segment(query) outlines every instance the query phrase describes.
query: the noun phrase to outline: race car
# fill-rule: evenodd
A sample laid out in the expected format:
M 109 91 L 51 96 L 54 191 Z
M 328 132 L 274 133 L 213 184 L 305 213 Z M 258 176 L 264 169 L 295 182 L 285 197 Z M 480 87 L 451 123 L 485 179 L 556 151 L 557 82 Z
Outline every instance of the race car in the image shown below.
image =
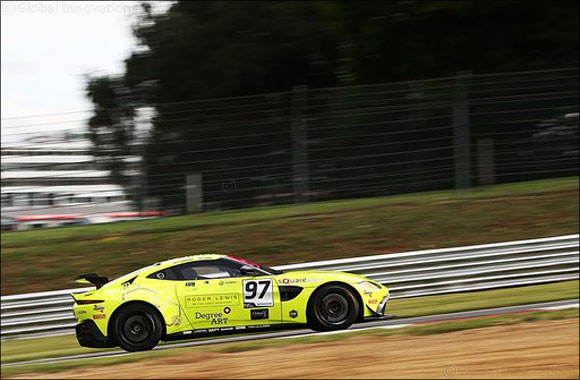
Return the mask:
M 384 316 L 390 293 L 385 286 L 355 274 L 326 271 L 282 271 L 227 255 L 207 254 L 173 259 L 151 265 L 125 275 L 113 281 L 93 273 L 78 276 L 77 282 L 92 283 L 97 289 L 86 292 L 72 294 L 74 301 L 73 311 L 77 320 L 76 335 L 80 346 L 96 348 L 119 346 L 126 351 L 150 350 L 160 342 L 209 334 L 235 332 L 249 332 L 267 328 L 305 324 L 317 331 L 345 330 L 354 323 L 368 318 Z

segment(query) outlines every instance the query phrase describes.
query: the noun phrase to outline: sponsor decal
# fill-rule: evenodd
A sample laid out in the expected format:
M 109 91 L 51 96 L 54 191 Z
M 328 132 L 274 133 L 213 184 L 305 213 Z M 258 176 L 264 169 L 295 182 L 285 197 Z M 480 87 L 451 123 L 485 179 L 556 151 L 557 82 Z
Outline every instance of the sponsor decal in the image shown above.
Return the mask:
M 224 281 L 222 280 L 221 279 L 218 283 L 220 286 L 224 285 Z
M 272 326 L 270 325 L 254 325 L 256 326 L 251 325 L 246 327 L 249 329 L 257 329 L 268 328 Z
M 363 291 L 363 294 L 366 296 L 371 297 L 373 296 L 373 292 L 367 291 Z
M 320 282 L 322 280 L 318 278 L 293 278 L 295 279 L 287 278 L 281 278 L 283 279 L 279 279 L 276 281 L 280 284 L 287 285 L 299 284 Z
M 78 315 L 86 314 L 86 310 L 78 310 L 77 312 L 77 316 Z
M 267 309 L 252 309 L 254 310 L 250 310 L 250 319 L 253 320 L 269 319 L 269 310 Z
M 225 314 L 229 314 L 231 312 L 231 308 L 229 307 L 225 307 L 223 311 L 224 311 Z
M 94 305 L 93 310 L 96 312 L 102 313 L 104 310 L 104 306 L 102 306 Z
M 181 324 L 181 317 L 177 315 L 174 315 L 172 318 L 172 322 L 168 325 L 171 326 L 177 326 Z
M 185 286 L 188 287 L 193 287 L 195 286 L 195 282 L 186 282 Z
M 106 314 L 94 314 L 93 317 L 93 319 L 104 319 L 106 318 Z
M 375 299 L 372 299 L 368 300 L 368 303 L 371 304 L 376 304 L 377 302 L 377 300 Z
M 228 322 L 228 318 L 224 317 L 222 313 L 204 313 L 196 312 L 195 315 L 195 319 L 198 320 L 204 320 L 209 322 L 213 325 L 227 324 Z
M 191 308 L 201 306 L 235 306 L 239 305 L 240 299 L 239 294 L 218 294 L 216 295 L 198 295 L 186 296 L 185 299 L 186 307 Z
M 295 310 L 293 310 L 289 312 L 289 316 L 292 318 L 296 318 L 298 316 L 298 312 Z
M 238 326 L 218 327 L 206 329 L 196 329 L 192 331 L 186 331 L 181 334 L 201 334 L 218 332 L 227 331 L 233 331 L 255 329 L 266 329 L 272 327 L 272 325 L 262 325 Z

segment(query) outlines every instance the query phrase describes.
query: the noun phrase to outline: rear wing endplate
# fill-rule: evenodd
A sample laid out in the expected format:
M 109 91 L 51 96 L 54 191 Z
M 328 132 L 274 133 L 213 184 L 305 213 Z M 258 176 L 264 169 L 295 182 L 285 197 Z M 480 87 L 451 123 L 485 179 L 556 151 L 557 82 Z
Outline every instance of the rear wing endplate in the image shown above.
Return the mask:
M 78 283 L 90 283 L 96 286 L 97 289 L 101 288 L 101 287 L 109 281 L 107 277 L 100 276 L 96 273 L 90 273 L 86 274 L 83 274 L 77 277 L 74 281 Z

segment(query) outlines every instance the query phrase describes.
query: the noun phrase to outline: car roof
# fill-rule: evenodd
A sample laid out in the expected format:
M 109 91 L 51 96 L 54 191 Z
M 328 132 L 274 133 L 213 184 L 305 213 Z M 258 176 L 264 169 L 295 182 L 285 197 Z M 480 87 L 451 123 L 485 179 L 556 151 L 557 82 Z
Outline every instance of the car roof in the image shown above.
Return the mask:
M 221 259 L 227 257 L 227 255 L 221 254 L 201 254 L 197 255 L 193 255 L 176 258 L 171 259 L 161 262 L 156 263 L 155 265 L 158 269 L 167 267 L 179 264 L 198 261 L 208 261 Z
M 171 259 L 153 264 L 136 270 L 130 273 L 121 276 L 109 282 L 108 284 L 117 283 L 125 281 L 131 277 L 136 276 L 145 277 L 159 270 L 162 270 L 175 265 L 189 262 L 202 261 L 218 260 L 219 259 L 226 258 L 234 260 L 234 259 L 223 254 L 201 254 L 197 255 L 193 255 L 187 256 Z

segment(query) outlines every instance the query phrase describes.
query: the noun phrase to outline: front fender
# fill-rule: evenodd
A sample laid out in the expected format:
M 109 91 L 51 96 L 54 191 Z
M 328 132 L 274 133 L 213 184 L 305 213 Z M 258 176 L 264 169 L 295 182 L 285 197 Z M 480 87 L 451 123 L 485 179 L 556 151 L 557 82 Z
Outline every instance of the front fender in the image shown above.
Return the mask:
M 364 309 L 364 317 L 367 317 L 381 315 L 383 313 L 378 310 L 381 303 L 389 294 L 388 288 L 383 286 L 380 288 L 364 285 L 364 282 L 359 282 L 351 284 L 356 290 L 361 298 Z

